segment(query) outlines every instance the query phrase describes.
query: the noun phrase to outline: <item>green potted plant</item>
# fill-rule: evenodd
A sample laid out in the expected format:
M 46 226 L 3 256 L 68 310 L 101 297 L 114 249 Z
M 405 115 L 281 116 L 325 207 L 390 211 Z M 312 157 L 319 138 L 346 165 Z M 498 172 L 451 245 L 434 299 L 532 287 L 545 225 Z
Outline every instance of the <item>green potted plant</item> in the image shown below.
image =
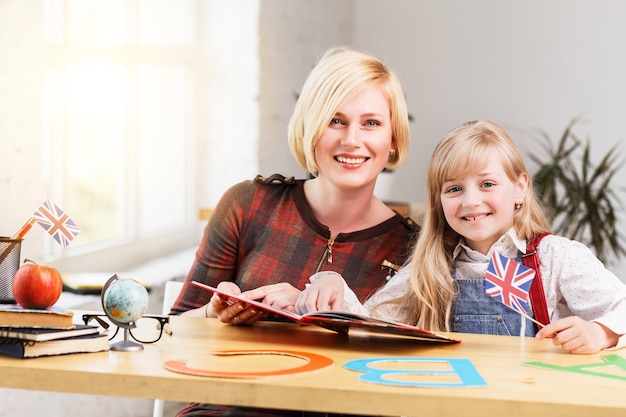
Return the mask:
M 619 152 L 615 144 L 596 165 L 591 160 L 589 139 L 583 141 L 577 137 L 573 131 L 574 126 L 581 120 L 579 116 L 572 119 L 555 145 L 549 136 L 544 132 L 538 132 L 542 139 L 541 153 L 530 153 L 530 157 L 538 166 L 533 178 L 533 185 L 548 214 L 554 233 L 579 241 L 589 246 L 600 260 L 607 263 L 612 259 L 616 259 L 626 254 L 626 250 L 618 225 L 618 218 L 616 213 L 624 207 L 618 196 L 618 191 L 611 182 L 623 163 L 619 158 Z

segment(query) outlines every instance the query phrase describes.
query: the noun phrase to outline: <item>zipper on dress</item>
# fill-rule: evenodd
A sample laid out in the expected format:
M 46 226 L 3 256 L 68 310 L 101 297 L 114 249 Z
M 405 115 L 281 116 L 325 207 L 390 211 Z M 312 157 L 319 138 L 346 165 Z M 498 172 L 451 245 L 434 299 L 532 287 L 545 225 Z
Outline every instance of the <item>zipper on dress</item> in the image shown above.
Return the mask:
M 316 269 L 316 273 L 320 271 L 325 260 L 329 265 L 333 263 L 332 256 L 332 246 L 334 243 L 334 239 L 330 238 L 329 238 L 324 252 Z

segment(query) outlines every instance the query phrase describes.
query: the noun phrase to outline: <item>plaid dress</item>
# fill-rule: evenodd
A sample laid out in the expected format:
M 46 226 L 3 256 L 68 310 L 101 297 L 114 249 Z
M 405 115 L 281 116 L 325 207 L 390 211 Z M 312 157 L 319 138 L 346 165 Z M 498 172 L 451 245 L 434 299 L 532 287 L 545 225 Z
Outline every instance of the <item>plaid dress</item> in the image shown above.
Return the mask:
M 287 282 L 300 289 L 304 288 L 310 276 L 319 271 L 327 270 L 339 272 L 362 302 L 385 283 L 390 271 L 382 266 L 384 260 L 401 266 L 408 257 L 420 227 L 409 218 L 404 218 L 399 214 L 373 227 L 355 232 L 338 234 L 332 241 L 329 228 L 316 220 L 304 194 L 304 181 L 275 175 L 266 179 L 260 176 L 233 186 L 222 196 L 207 224 L 193 264 L 178 299 L 170 312 L 176 314 L 206 305 L 212 294 L 189 283 L 194 280 L 213 286 L 222 281 L 233 281 L 244 291 L 272 283 Z M 178 416 L 246 416 L 317 415 L 308 413 L 273 410 L 255 410 L 199 404 L 192 404 Z

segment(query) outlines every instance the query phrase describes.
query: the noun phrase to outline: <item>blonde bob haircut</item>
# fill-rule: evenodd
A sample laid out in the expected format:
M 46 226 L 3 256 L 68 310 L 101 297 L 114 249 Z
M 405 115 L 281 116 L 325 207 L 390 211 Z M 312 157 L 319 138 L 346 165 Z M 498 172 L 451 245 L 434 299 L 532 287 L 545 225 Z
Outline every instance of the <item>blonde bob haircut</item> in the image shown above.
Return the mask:
M 314 150 L 320 138 L 329 126 L 332 119 L 342 104 L 348 99 L 365 88 L 375 83 L 379 85 L 389 104 L 392 135 L 391 147 L 396 151 L 391 153 L 385 168 L 394 170 L 403 163 L 409 151 L 409 123 L 405 97 L 397 76 L 379 60 L 367 54 L 345 47 L 329 48 L 310 73 L 302 88 L 288 126 L 288 138 L 290 149 L 298 163 L 310 173 L 317 177 L 319 171 Z

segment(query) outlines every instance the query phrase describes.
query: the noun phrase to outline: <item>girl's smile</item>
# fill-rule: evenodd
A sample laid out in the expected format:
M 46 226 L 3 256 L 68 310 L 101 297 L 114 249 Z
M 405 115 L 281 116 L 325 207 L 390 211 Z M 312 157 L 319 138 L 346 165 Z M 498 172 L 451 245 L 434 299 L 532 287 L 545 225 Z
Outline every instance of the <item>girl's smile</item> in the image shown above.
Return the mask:
M 464 177 L 458 176 L 443 183 L 441 195 L 441 201 L 446 221 L 452 229 L 465 238 L 466 243 L 469 247 L 482 253 L 487 254 L 492 244 L 512 226 L 515 209 L 515 202 L 520 201 L 527 188 L 528 177 L 524 175 L 512 182 L 507 176 L 499 159 L 493 153 L 484 167 L 475 173 Z

